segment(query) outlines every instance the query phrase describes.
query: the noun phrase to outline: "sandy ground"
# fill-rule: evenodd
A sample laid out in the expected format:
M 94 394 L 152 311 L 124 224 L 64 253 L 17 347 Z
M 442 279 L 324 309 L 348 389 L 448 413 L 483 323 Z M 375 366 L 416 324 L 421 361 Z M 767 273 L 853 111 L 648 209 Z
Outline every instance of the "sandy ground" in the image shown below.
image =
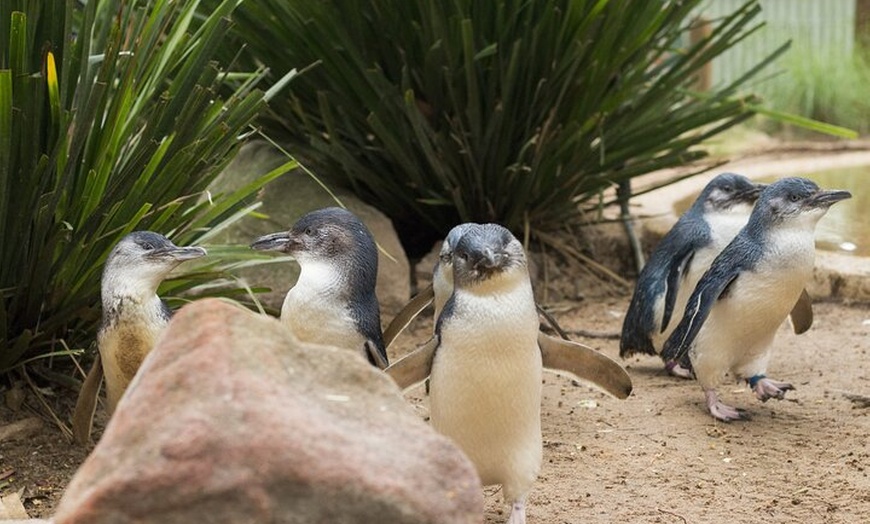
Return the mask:
M 633 358 L 624 362 L 634 380 L 634 393 L 622 402 L 555 374 L 545 373 L 543 405 L 544 465 L 528 501 L 529 523 L 621 522 L 640 523 L 768 522 L 853 523 L 870 521 L 870 409 L 849 400 L 848 394 L 870 396 L 870 305 L 818 303 L 813 329 L 797 337 L 785 325 L 777 337 L 769 375 L 796 385 L 784 401 L 758 402 L 745 386 L 726 382 L 720 390 L 725 401 L 750 410 L 752 421 L 728 423 L 715 422 L 704 410 L 702 393 L 696 383 L 667 377 L 656 357 Z M 36 435 L 23 441 L 0 443 L 0 495 L 22 491 L 30 516 L 48 516 L 87 450 L 71 446 L 55 427 L 47 423 Z M 616 334 L 629 297 L 620 295 L 563 303 L 557 317 L 565 329 Z M 508 513 L 498 489 L 486 488 L 486 523 L 505 522 Z M 423 340 L 431 328 L 431 320 L 422 320 L 400 338 L 393 357 Z M 613 338 L 576 338 L 617 359 L 618 341 Z M 16 413 L 0 406 L 0 424 L 33 415 L 26 410 Z
M 783 401 L 758 402 L 746 386 L 725 382 L 720 390 L 725 401 L 750 410 L 751 421 L 726 423 L 715 421 L 705 411 L 702 392 L 696 383 L 666 376 L 657 358 L 644 356 L 624 361 L 634 383 L 634 393 L 622 402 L 564 377 L 545 372 L 543 406 L 544 464 L 527 506 L 530 523 L 619 522 L 644 523 L 798 522 L 853 523 L 870 521 L 870 408 L 860 408 L 846 396 L 852 394 L 870 396 L 870 306 L 829 303 L 815 304 L 815 324 L 809 332 L 798 337 L 785 325 L 777 336 L 769 375 L 797 386 Z M 558 318 L 565 329 L 617 334 L 628 298 L 586 300 Z M 505 522 L 508 509 L 497 489 L 487 488 L 486 523 Z M 618 360 L 618 339 L 576 338 Z

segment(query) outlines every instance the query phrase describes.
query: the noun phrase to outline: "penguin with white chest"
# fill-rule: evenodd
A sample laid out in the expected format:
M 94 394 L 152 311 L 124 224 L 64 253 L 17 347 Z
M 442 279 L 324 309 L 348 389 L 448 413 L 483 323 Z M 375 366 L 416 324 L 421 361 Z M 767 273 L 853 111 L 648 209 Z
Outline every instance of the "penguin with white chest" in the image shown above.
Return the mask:
M 594 386 L 619 399 L 626 399 L 632 391 L 631 377 L 619 364 L 599 351 L 565 338 L 557 338 L 539 331 L 537 343 L 542 355 L 544 369 Z M 485 226 L 475 223 L 463 223 L 452 228 L 442 243 L 438 260 L 433 270 L 432 285 L 422 291 L 409 302 L 390 323 L 383 335 L 387 347 L 403 329 L 426 307 L 431 303 L 434 307 L 436 323 L 448 299 L 452 295 L 454 286 L 454 249 L 460 239 L 467 231 Z M 420 380 L 421 374 L 428 375 L 429 371 L 426 360 L 417 360 L 407 359 L 401 366 L 393 366 L 389 371 L 401 387 L 407 387 Z M 546 316 L 548 321 L 558 330 L 554 320 L 549 317 L 539 305 L 535 304 L 537 312 Z
M 147 354 L 171 317 L 171 311 L 157 295 L 157 288 L 173 269 L 184 261 L 206 256 L 206 250 L 200 247 L 178 247 L 161 234 L 145 231 L 130 233 L 120 241 L 109 255 L 104 269 L 101 288 L 103 311 L 103 320 L 98 335 L 98 345 L 107 388 L 108 412 L 112 412 Z
M 696 377 L 704 391 L 708 410 L 717 419 L 727 421 L 746 418 L 745 411 L 721 403 L 715 388 L 727 373 L 746 381 L 761 401 L 782 397 L 793 385 L 766 378 L 772 342 L 778 328 L 800 298 L 805 285 L 812 276 L 815 255 L 814 234 L 817 222 L 834 203 L 852 197 L 847 191 L 821 190 L 814 182 L 801 178 L 785 178 L 770 185 L 763 190 L 747 224 L 717 257 L 698 283 L 688 302 L 682 319 L 663 347 L 662 358 L 676 360 L 688 353 Z
M 380 311 L 376 293 L 378 262 L 377 247 L 371 234 L 361 220 L 352 213 L 342 208 L 332 207 L 309 212 L 302 217 L 287 231 L 262 236 L 251 244 L 251 249 L 279 251 L 293 256 L 300 265 L 300 275 L 295 285 L 288 291 L 281 309 L 281 321 L 287 325 L 299 340 L 354 350 L 366 357 L 372 364 L 384 369 L 388 363 L 380 322 Z
M 430 420 L 433 427 L 453 440 L 474 463 L 484 485 L 501 484 L 505 498 L 512 506 L 509 523 L 525 523 L 525 499 L 538 474 L 542 458 L 541 413 L 542 377 L 542 357 L 538 345 L 538 317 L 522 246 L 508 230 L 496 224 L 470 226 L 453 246 L 453 289 L 437 322 L 435 335 L 430 342 L 386 370 L 403 389 L 430 377 Z
M 158 286 L 181 262 L 206 256 L 206 250 L 200 247 L 178 247 L 164 236 L 150 231 L 137 231 L 124 236 L 108 255 L 103 271 L 101 285 L 102 319 L 97 338 L 99 353 L 81 389 L 73 417 L 73 433 L 79 443 L 88 442 L 101 379 L 105 379 L 107 394 L 107 411 L 112 414 L 125 390 L 171 317 L 171 311 L 157 294 Z
M 689 209 L 684 213 L 659 243 L 639 275 L 632 298 L 624 319 L 620 341 L 620 357 L 626 358 L 636 353 L 659 354 L 664 343 L 679 321 L 679 316 L 672 318 L 674 313 L 681 314 L 695 286 L 716 256 L 737 234 L 746 223 L 763 185 L 754 183 L 745 177 L 734 173 L 722 173 L 708 183 Z M 673 361 L 665 361 L 666 369 L 670 374 L 684 378 L 692 378 L 691 371 Z

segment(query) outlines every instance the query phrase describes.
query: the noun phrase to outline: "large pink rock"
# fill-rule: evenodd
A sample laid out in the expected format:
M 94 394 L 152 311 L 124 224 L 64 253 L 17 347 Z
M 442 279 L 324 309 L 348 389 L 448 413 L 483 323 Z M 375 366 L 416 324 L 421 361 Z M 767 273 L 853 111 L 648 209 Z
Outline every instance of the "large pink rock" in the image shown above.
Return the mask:
M 96 448 L 72 479 L 55 515 L 55 523 L 234 523 L 482 523 L 483 503 L 479 480 L 472 465 L 451 442 L 437 434 L 414 414 L 390 379 L 354 353 L 332 347 L 303 345 L 275 320 L 214 299 L 195 302 L 179 311 L 131 384 Z

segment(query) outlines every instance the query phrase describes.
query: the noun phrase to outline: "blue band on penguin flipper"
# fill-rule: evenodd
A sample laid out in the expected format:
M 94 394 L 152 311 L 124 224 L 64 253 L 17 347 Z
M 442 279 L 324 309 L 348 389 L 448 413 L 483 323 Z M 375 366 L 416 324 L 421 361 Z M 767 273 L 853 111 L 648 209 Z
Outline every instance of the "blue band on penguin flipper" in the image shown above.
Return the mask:
M 766 378 L 766 375 L 762 374 L 759 374 L 754 376 L 747 379 L 747 383 L 751 386 L 749 387 L 754 389 L 757 383 L 762 379 Z

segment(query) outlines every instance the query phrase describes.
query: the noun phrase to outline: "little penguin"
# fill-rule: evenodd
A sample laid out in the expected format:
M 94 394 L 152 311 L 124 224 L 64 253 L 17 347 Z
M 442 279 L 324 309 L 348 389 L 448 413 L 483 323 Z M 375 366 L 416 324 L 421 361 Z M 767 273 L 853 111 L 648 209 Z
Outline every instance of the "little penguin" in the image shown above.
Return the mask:
M 659 243 L 639 275 L 632 298 L 624 319 L 620 341 L 620 357 L 626 358 L 636 353 L 659 354 L 665 341 L 680 320 L 672 318 L 674 312 L 682 312 L 690 294 L 715 257 L 734 237 L 746 223 L 763 185 L 754 183 L 742 175 L 731 173 L 718 174 L 708 183 L 694 202 Z M 665 368 L 670 374 L 684 378 L 692 378 L 690 370 L 674 361 L 666 361 Z
M 494 223 L 464 232 L 454 247 L 453 262 L 454 289 L 437 321 L 436 333 L 440 341 L 431 367 L 430 384 L 430 421 L 436 430 L 452 438 L 474 463 L 484 485 L 501 484 L 506 501 L 512 505 L 509 523 L 525 522 L 525 499 L 539 473 L 542 457 L 542 440 L 540 416 L 542 388 L 542 358 L 537 346 L 539 321 L 522 246 L 508 230 Z
M 664 345 L 662 357 L 668 360 L 678 360 L 688 353 L 696 377 L 705 394 L 707 407 L 712 416 L 723 421 L 747 418 L 745 411 L 726 405 L 719 400 L 715 388 L 727 373 L 746 381 L 761 401 L 782 397 L 793 385 L 766 378 L 772 343 L 778 327 L 800 299 L 805 285 L 812 276 L 815 255 L 814 234 L 817 222 L 834 203 L 852 197 L 848 191 L 822 190 L 811 180 L 793 177 L 782 179 L 768 186 L 762 191 L 746 225 L 715 259 L 690 296 L 681 320 Z
M 289 231 L 270 234 L 256 239 L 250 246 L 256 250 L 275 250 L 291 255 L 300 265 L 300 274 L 296 283 L 287 293 L 281 309 L 281 319 L 299 340 L 355 350 L 366 357 L 372 364 L 382 369 L 389 365 L 381 330 L 379 305 L 376 294 L 378 263 L 377 247 L 371 233 L 357 216 L 343 208 L 331 207 L 309 212 L 300 218 Z
M 627 399 L 632 389 L 632 383 L 629 375 L 620 365 L 602 353 L 592 348 L 566 339 L 562 339 L 538 332 L 538 342 L 545 369 L 590 384 L 619 399 Z M 453 256 L 454 248 L 462 236 L 469 230 L 483 227 L 484 225 L 470 222 L 457 225 L 451 229 L 442 243 L 438 259 L 433 270 L 432 285 L 415 296 L 391 322 L 383 334 L 387 347 L 401 331 L 431 302 L 434 306 L 436 323 L 446 302 L 453 292 Z M 536 304 L 537 311 L 545 316 L 550 323 L 559 330 L 554 320 Z
M 88 440 L 100 381 L 100 369 L 105 379 L 107 392 L 107 411 L 112 414 L 125 390 L 171 317 L 171 312 L 157 294 L 158 287 L 171 271 L 184 261 L 204 257 L 207 253 L 203 247 L 178 247 L 163 235 L 150 231 L 137 231 L 124 236 L 108 255 L 102 275 L 101 285 L 102 319 L 97 338 L 99 353 L 81 391 L 76 407 L 73 426 L 76 440 L 82 443 Z
M 549 353 L 539 346 L 539 320 L 523 247 L 507 229 L 497 224 L 466 224 L 461 234 L 450 237 L 450 256 L 440 260 L 440 268 L 451 267 L 450 293 L 438 317 L 434 336 L 429 342 L 385 370 L 403 390 L 430 377 L 429 415 L 432 426 L 452 439 L 474 463 L 484 485 L 501 484 L 505 498 L 511 505 L 510 524 L 525 523 L 525 499 L 538 475 L 542 458 L 541 405 L 543 367 Z M 624 399 L 630 392 L 630 378 L 627 387 L 619 396 Z

